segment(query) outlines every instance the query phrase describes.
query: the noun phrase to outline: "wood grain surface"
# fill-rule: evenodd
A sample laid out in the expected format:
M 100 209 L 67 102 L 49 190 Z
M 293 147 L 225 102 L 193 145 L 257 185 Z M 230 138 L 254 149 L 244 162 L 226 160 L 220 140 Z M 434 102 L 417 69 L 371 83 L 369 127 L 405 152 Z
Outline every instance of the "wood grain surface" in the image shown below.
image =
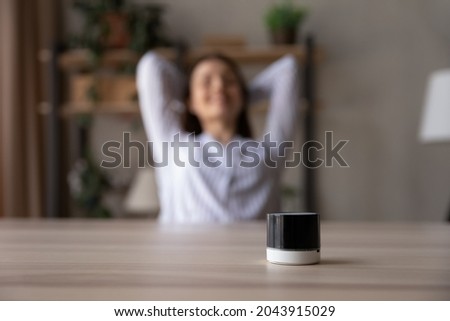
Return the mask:
M 285 266 L 268 263 L 265 259 L 265 222 L 240 223 L 230 225 L 164 226 L 148 220 L 0 220 L 0 300 L 450 300 L 450 224 L 402 223 L 340 223 L 326 222 L 322 224 L 322 261 L 320 265 L 302 266 Z

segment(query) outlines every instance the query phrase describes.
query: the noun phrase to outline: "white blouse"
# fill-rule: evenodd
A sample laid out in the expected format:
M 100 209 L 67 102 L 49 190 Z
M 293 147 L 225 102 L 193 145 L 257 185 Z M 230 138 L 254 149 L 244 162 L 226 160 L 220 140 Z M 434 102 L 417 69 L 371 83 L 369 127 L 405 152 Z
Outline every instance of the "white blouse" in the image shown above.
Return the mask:
M 225 222 L 263 218 L 268 212 L 280 211 L 280 181 L 282 166 L 268 166 L 263 160 L 270 156 L 259 140 L 251 140 L 236 135 L 227 146 L 221 145 L 205 132 L 194 138 L 199 143 L 192 143 L 194 136 L 183 131 L 180 124 L 180 113 L 185 107 L 182 101 L 182 96 L 185 80 L 173 65 L 152 51 L 142 57 L 137 68 L 137 84 L 142 118 L 147 135 L 152 145 L 152 155 L 156 164 L 164 164 L 155 167 L 155 171 L 161 208 L 159 219 L 163 222 L 193 222 Z M 252 81 L 250 88 L 251 103 L 261 99 L 270 99 L 270 106 L 267 117 L 264 133 L 270 133 L 271 140 L 279 144 L 285 141 L 292 141 L 299 101 L 299 86 L 298 67 L 295 59 L 291 56 L 285 56 L 269 66 Z M 229 149 L 222 157 L 211 157 L 218 147 L 236 146 L 245 142 L 251 142 L 259 146 L 248 149 L 262 161 L 256 166 L 241 166 L 241 161 L 251 162 L 256 157 L 250 158 L 238 148 Z M 173 143 L 177 141 L 190 141 L 191 148 L 174 148 Z M 283 159 L 275 149 L 271 149 L 270 160 Z M 205 153 L 205 147 L 209 147 L 209 158 Z M 215 166 L 206 166 L 208 161 Z

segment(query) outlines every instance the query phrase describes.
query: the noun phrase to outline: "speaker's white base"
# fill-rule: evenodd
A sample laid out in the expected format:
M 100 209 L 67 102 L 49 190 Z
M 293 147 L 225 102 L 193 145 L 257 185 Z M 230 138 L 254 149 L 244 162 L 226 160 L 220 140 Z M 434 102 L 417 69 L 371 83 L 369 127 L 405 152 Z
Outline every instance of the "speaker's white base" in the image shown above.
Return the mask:
M 285 250 L 271 248 L 267 248 L 266 255 L 267 253 L 267 260 L 272 263 L 288 265 L 304 265 L 315 264 L 319 263 L 320 259 L 320 253 L 316 250 L 307 251 Z

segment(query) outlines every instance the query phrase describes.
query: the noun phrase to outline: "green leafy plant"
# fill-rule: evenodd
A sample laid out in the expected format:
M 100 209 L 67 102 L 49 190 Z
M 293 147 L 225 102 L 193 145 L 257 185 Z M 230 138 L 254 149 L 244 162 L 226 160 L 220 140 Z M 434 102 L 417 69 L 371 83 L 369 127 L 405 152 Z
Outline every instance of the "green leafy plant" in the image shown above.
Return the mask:
M 131 40 L 128 48 L 138 53 L 143 53 L 151 48 L 159 46 L 168 46 L 172 44 L 164 32 L 162 17 L 164 11 L 162 7 L 157 5 L 148 5 L 129 12 L 129 29 L 131 33 Z
M 293 5 L 292 1 L 286 0 L 279 4 L 273 5 L 266 13 L 265 17 L 265 22 L 268 28 L 273 31 L 281 30 L 286 29 L 294 29 L 298 27 L 302 22 L 307 15 L 308 12 L 306 8 Z
M 71 194 L 78 207 L 84 210 L 88 217 L 97 218 L 107 218 L 111 216 L 110 212 L 102 203 L 102 192 L 110 187 L 109 181 L 96 165 L 89 154 L 88 156 L 77 161 L 71 170 L 68 176 L 68 181 Z
M 123 28 L 119 28 L 125 35 L 113 46 L 127 48 L 141 54 L 154 47 L 170 45 L 172 43 L 165 34 L 163 26 L 162 17 L 164 11 L 162 6 L 157 4 L 138 5 L 132 4 L 126 4 L 124 0 L 75 0 L 72 7 L 84 17 L 84 25 L 80 33 L 71 37 L 70 46 L 77 48 L 85 48 L 90 50 L 94 66 L 98 64 L 103 52 L 111 46 L 107 39 L 114 33 L 113 23 L 119 23 L 124 24 Z
M 80 34 L 72 36 L 70 45 L 73 47 L 86 48 L 90 49 L 91 53 L 91 57 L 94 63 L 98 62 L 100 56 L 104 48 L 103 40 L 107 37 L 110 31 L 108 25 L 102 17 L 109 12 L 120 12 L 124 5 L 124 0 L 99 0 L 95 1 L 79 0 L 75 0 L 73 3 L 73 8 L 83 16 L 84 20 L 84 25 Z

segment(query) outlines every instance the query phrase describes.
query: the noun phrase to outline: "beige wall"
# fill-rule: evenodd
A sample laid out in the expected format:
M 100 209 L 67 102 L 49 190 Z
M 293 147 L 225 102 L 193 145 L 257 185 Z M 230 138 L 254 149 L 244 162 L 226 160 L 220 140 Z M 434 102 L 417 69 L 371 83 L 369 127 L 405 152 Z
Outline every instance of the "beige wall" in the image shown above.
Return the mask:
M 450 144 L 422 146 L 417 139 L 418 129 L 427 77 L 431 71 L 440 68 L 450 67 L 450 0 L 311 0 L 293 2 L 306 4 L 312 10 L 304 29 L 313 32 L 328 54 L 326 60 L 320 68 L 319 95 L 323 107 L 320 111 L 318 137 L 322 139 L 324 131 L 333 130 L 336 138 L 351 140 L 343 151 L 343 155 L 350 164 L 350 168 L 320 168 L 319 173 L 319 197 L 320 211 L 325 218 L 340 219 L 401 220 L 443 220 L 450 201 Z M 240 33 L 246 36 L 249 44 L 267 44 L 267 36 L 261 18 L 266 7 L 275 1 L 259 0 L 189 0 L 143 1 L 135 2 L 155 2 L 167 4 L 167 24 L 172 35 L 184 38 L 193 45 L 198 44 L 203 33 Z M 75 30 L 79 23 L 66 7 L 65 14 L 68 30 Z M 107 121 L 120 122 L 116 120 L 98 120 L 105 126 Z

